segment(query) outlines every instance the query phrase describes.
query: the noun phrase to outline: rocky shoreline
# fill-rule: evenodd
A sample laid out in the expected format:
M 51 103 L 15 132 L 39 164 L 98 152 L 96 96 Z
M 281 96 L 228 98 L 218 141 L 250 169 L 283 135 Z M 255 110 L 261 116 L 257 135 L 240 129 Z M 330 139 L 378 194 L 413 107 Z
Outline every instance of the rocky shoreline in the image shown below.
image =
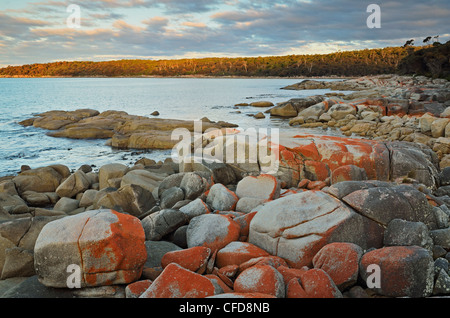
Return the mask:
M 97 298 L 297 298 L 448 297 L 450 293 L 450 168 L 445 165 L 447 153 L 435 145 L 445 145 L 446 125 L 437 138 L 437 125 L 444 126 L 445 111 L 449 104 L 449 84 L 440 80 L 384 76 L 349 80 L 335 84 L 304 82 L 288 89 L 308 89 L 325 85 L 341 85 L 333 88 L 354 93 L 337 96 L 317 96 L 266 107 L 271 115 L 285 117 L 294 124 L 337 128 L 365 138 L 337 137 L 283 132 L 276 141 L 269 136 L 259 136 L 258 145 L 269 139 L 268 155 L 276 153 L 277 169 L 272 174 L 262 173 L 267 158 L 259 157 L 257 162 L 230 160 L 225 163 L 211 162 L 186 155 L 179 164 L 171 159 L 159 162 L 144 158 L 129 166 L 117 163 L 107 164 L 94 171 L 86 164 L 73 171 L 63 165 L 34 168 L 23 166 L 20 174 L 0 179 L 0 293 L 2 298 Z M 176 128 L 194 129 L 192 123 L 135 116 L 113 111 L 101 113 L 91 110 L 81 110 L 73 112 L 47 112 L 20 123 L 50 130 L 54 137 L 108 139 L 113 147 L 125 148 L 146 147 L 173 147 L 169 132 Z M 250 142 L 235 137 L 239 135 L 231 123 L 204 121 L 203 129 L 231 130 L 230 135 L 218 137 L 204 136 L 202 147 L 218 150 L 225 146 L 246 150 Z M 354 128 L 365 123 L 374 129 L 358 133 Z
M 338 82 L 328 82 L 308 80 L 283 88 L 296 90 L 315 89 L 330 89 L 336 92 L 321 96 L 315 96 L 308 99 L 288 101 L 269 110 L 271 115 L 276 116 L 289 117 L 291 126 L 299 126 L 305 128 L 339 129 L 346 136 L 359 136 L 369 139 L 391 141 L 403 141 L 423 144 L 431 148 L 438 155 L 441 169 L 450 166 L 450 124 L 450 82 L 444 79 L 433 79 L 420 76 L 415 77 L 391 75 L 366 77 Z M 339 93 L 339 91 L 354 91 L 349 94 Z

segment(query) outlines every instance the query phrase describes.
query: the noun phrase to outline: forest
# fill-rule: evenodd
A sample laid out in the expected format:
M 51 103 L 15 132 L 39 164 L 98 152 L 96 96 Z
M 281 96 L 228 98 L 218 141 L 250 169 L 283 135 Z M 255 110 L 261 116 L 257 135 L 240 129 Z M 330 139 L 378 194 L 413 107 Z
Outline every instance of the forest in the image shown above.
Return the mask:
M 424 50 L 435 50 L 442 46 L 448 48 L 449 42 L 444 45 L 427 45 L 418 47 L 409 45 L 401 47 L 392 47 L 351 51 L 341 51 L 329 54 L 296 55 L 260 57 L 224 58 L 212 58 L 165 60 L 121 60 L 98 62 L 87 61 L 46 63 L 17 66 L 10 66 L 0 69 L 0 77 L 131 77 L 158 76 L 165 77 L 188 76 L 211 76 L 215 77 L 234 76 L 259 77 L 324 77 L 328 76 L 351 77 L 391 73 L 395 73 L 401 68 L 406 73 L 415 71 L 426 72 L 426 66 L 421 68 L 409 67 L 411 62 L 419 66 L 424 58 L 433 59 L 433 51 L 427 51 L 426 56 L 419 54 Z M 447 67 L 437 65 L 433 73 Z M 448 54 L 446 60 L 441 63 L 448 62 Z

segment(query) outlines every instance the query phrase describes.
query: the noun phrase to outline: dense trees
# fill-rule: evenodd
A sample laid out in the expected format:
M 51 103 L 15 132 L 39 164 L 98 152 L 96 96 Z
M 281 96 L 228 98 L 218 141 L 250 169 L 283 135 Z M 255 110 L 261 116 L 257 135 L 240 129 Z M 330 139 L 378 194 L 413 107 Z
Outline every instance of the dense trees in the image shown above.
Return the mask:
M 417 74 L 432 77 L 438 77 L 450 79 L 450 41 L 442 45 L 439 41 L 432 44 L 419 50 L 416 50 L 404 58 L 399 65 L 398 70 L 399 74 Z M 431 39 L 425 38 L 429 41 Z
M 401 60 L 419 48 L 406 47 L 389 47 L 381 49 L 369 49 L 354 51 L 348 51 L 322 55 L 298 55 L 263 57 L 233 58 L 214 58 L 167 60 L 124 60 L 101 62 L 60 62 L 7 67 L 0 70 L 0 76 L 18 76 L 41 77 L 45 76 L 78 77 L 85 77 L 102 76 L 111 77 L 128 76 L 132 77 L 141 76 L 275 76 L 283 77 L 310 76 L 357 76 L 372 75 L 395 72 Z

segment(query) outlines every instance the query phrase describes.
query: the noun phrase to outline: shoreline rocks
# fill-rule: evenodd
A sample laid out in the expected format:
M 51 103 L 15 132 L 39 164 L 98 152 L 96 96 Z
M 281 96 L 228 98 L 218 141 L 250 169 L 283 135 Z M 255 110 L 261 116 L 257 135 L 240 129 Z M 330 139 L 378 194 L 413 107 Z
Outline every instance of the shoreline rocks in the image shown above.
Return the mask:
M 73 111 L 50 111 L 39 114 L 32 118 L 20 122 L 19 124 L 23 126 L 33 126 L 51 131 L 46 134 L 53 137 L 76 139 L 108 139 L 108 144 L 115 148 L 122 149 L 171 149 L 179 142 L 171 139 L 172 131 L 178 128 L 184 128 L 192 132 L 195 129 L 193 121 L 169 119 L 131 115 L 123 111 L 107 111 L 100 113 L 98 111 L 89 109 L 82 109 Z M 206 118 L 202 118 L 202 133 L 209 129 L 224 129 L 237 127 L 237 125 L 221 121 L 216 123 Z
M 259 136 L 257 150 L 268 141 L 267 152 L 255 162 L 239 162 L 235 155 L 222 163 L 195 160 L 187 155 L 178 164 L 169 159 L 161 163 L 144 158 L 129 166 L 113 163 L 92 171 L 88 165 L 72 172 L 63 164 L 25 169 L 15 176 L 0 180 L 0 296 L 4 298 L 41 297 L 109 297 L 124 298 L 368 298 L 368 297 L 447 297 L 450 295 L 450 168 L 443 168 L 437 151 L 424 144 L 397 139 L 362 139 L 284 132 L 277 140 L 271 136 Z M 390 123 L 396 119 L 377 122 L 375 114 L 385 107 L 396 114 L 407 109 L 418 110 L 430 98 L 445 105 L 439 86 L 446 85 L 443 81 L 431 81 L 439 93 L 436 96 L 413 90 L 409 98 L 422 104 L 398 100 L 395 107 L 391 94 L 387 104 L 376 96 L 382 90 L 391 90 L 393 80 L 399 93 L 409 85 L 430 85 L 430 81 L 419 78 L 407 82 L 387 76 L 348 81 L 332 87 L 346 90 L 351 88 L 355 95 L 371 94 L 370 98 L 377 100 L 365 108 L 320 98 L 280 107 L 273 113 L 309 112 L 307 124 L 356 120 L 353 117 L 362 116 L 368 122 L 375 117 L 374 123 Z M 50 112 L 22 124 L 73 134 L 76 130 L 92 133 L 92 126 L 114 133 L 116 142 L 126 146 L 141 133 L 153 136 L 151 131 L 163 122 L 131 116 L 123 112 L 105 112 L 101 114 L 86 109 L 74 112 Z M 414 132 L 414 127 L 397 126 L 401 129 L 411 128 L 416 137 L 443 135 L 434 142 L 443 154 L 445 151 L 446 117 L 425 116 L 419 119 L 421 134 Z M 205 134 L 202 147 L 219 151 L 232 146 L 247 150 L 252 145 L 232 134 L 214 138 Z M 321 87 L 322 84 L 307 82 L 301 88 Z M 187 124 L 185 122 L 172 122 L 173 127 Z M 351 122 L 356 127 L 362 123 Z
M 319 189 L 306 187 L 314 181 L 302 179 L 301 185 L 291 187 L 277 177 L 263 174 L 241 178 L 227 185 L 211 182 L 200 187 L 192 180 L 209 180 L 213 173 L 200 164 L 191 172 L 181 172 L 182 162 L 173 173 L 161 175 L 159 185 L 151 193 L 153 203 L 136 212 L 130 202 L 148 202 L 148 193 L 135 192 L 135 199 L 128 198 L 108 210 L 102 203 L 107 196 L 114 198 L 118 189 L 110 186 L 112 179 L 117 186 L 131 172 L 153 170 L 138 163 L 133 167 L 121 167 L 120 173 L 102 173 L 102 179 L 109 187 L 100 189 L 97 183 L 75 189 L 81 192 L 72 196 L 79 198 L 89 195 L 93 204 L 87 207 L 72 206 L 71 211 L 57 211 L 47 206 L 48 216 L 38 216 L 39 208 L 27 206 L 27 213 L 18 214 L 4 213 L 0 224 L 2 279 L 6 281 L 25 275 L 19 283 L 2 291 L 3 297 L 18 297 L 23 284 L 43 284 L 46 288 L 36 287 L 35 297 L 42 297 L 44 293 L 88 297 L 211 297 L 247 296 L 320 298 L 365 297 L 432 297 L 448 295 L 445 282 L 450 278 L 448 268 L 435 267 L 450 258 L 449 230 L 450 199 L 439 183 L 435 191 L 418 182 L 406 183 L 404 179 L 393 181 L 369 180 L 349 180 L 332 183 L 330 179 Z M 402 284 L 381 279 L 381 288 L 370 288 L 366 283 L 370 273 L 366 270 L 373 262 Z M 71 289 L 66 286 L 68 277 L 67 266 L 82 264 L 82 288 Z M 162 199 L 173 193 L 180 193 L 171 208 L 161 207 Z M 143 187 L 132 182 L 141 180 L 130 177 L 130 182 L 119 188 Z M 80 172 L 74 172 L 61 181 L 59 186 L 79 176 Z M 417 272 L 398 269 L 400 263 L 409 268 L 425 268 Z M 183 283 L 167 294 L 176 279 Z M 239 209 L 241 199 L 243 207 L 252 202 L 252 208 Z M 6 195 L 14 187 L 3 186 Z M 175 168 L 176 164 L 166 161 L 165 165 Z M 12 270 L 11 264 L 21 264 Z M 114 171 L 107 167 L 101 171 Z M 445 179 L 445 172 L 438 176 Z M 163 250 L 157 252 L 159 244 Z M 394 252 L 383 252 L 389 248 Z
M 392 75 L 380 75 L 347 80 L 339 82 L 332 82 L 308 80 L 283 88 L 296 90 L 313 89 L 330 89 L 334 91 L 346 91 L 347 94 L 341 93 L 328 93 L 322 96 L 323 100 L 308 107 L 289 114 L 290 125 L 305 128 L 333 129 L 340 130 L 345 136 L 358 136 L 368 139 L 387 141 L 404 141 L 422 144 L 431 148 L 437 155 L 442 169 L 450 165 L 450 150 L 448 137 L 450 133 L 449 117 L 450 109 L 450 82 L 444 79 L 432 79 L 421 76 L 416 77 Z M 283 105 L 274 106 L 272 115 L 278 116 L 277 109 Z M 282 105 L 291 103 L 288 101 Z

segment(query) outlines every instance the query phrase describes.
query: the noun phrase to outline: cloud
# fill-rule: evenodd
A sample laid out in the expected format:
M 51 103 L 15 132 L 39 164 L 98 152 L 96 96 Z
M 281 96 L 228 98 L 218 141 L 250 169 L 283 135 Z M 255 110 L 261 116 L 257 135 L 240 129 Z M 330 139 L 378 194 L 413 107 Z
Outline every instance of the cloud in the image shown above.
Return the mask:
M 73 0 L 47 0 L 30 3 L 22 9 L 0 11 L 0 64 L 22 64 L 55 60 L 75 60 L 113 56 L 159 57 L 246 56 L 296 54 L 309 53 L 326 53 L 330 51 L 401 45 L 409 38 L 422 39 L 427 36 L 441 35 L 441 41 L 448 41 L 450 2 L 445 0 L 434 0 L 426 3 L 418 0 L 402 1 L 387 1 L 380 3 L 382 29 L 369 29 L 366 24 L 368 1 L 336 0 L 311 1 L 305 0 L 261 0 L 256 2 L 247 0 L 192 0 L 77 0 L 82 9 L 82 28 L 74 30 L 66 27 L 65 22 L 68 15 L 66 8 Z
M 197 22 L 185 21 L 187 22 L 183 22 L 182 25 L 185 26 L 195 28 L 207 28 L 207 25 L 205 23 Z

